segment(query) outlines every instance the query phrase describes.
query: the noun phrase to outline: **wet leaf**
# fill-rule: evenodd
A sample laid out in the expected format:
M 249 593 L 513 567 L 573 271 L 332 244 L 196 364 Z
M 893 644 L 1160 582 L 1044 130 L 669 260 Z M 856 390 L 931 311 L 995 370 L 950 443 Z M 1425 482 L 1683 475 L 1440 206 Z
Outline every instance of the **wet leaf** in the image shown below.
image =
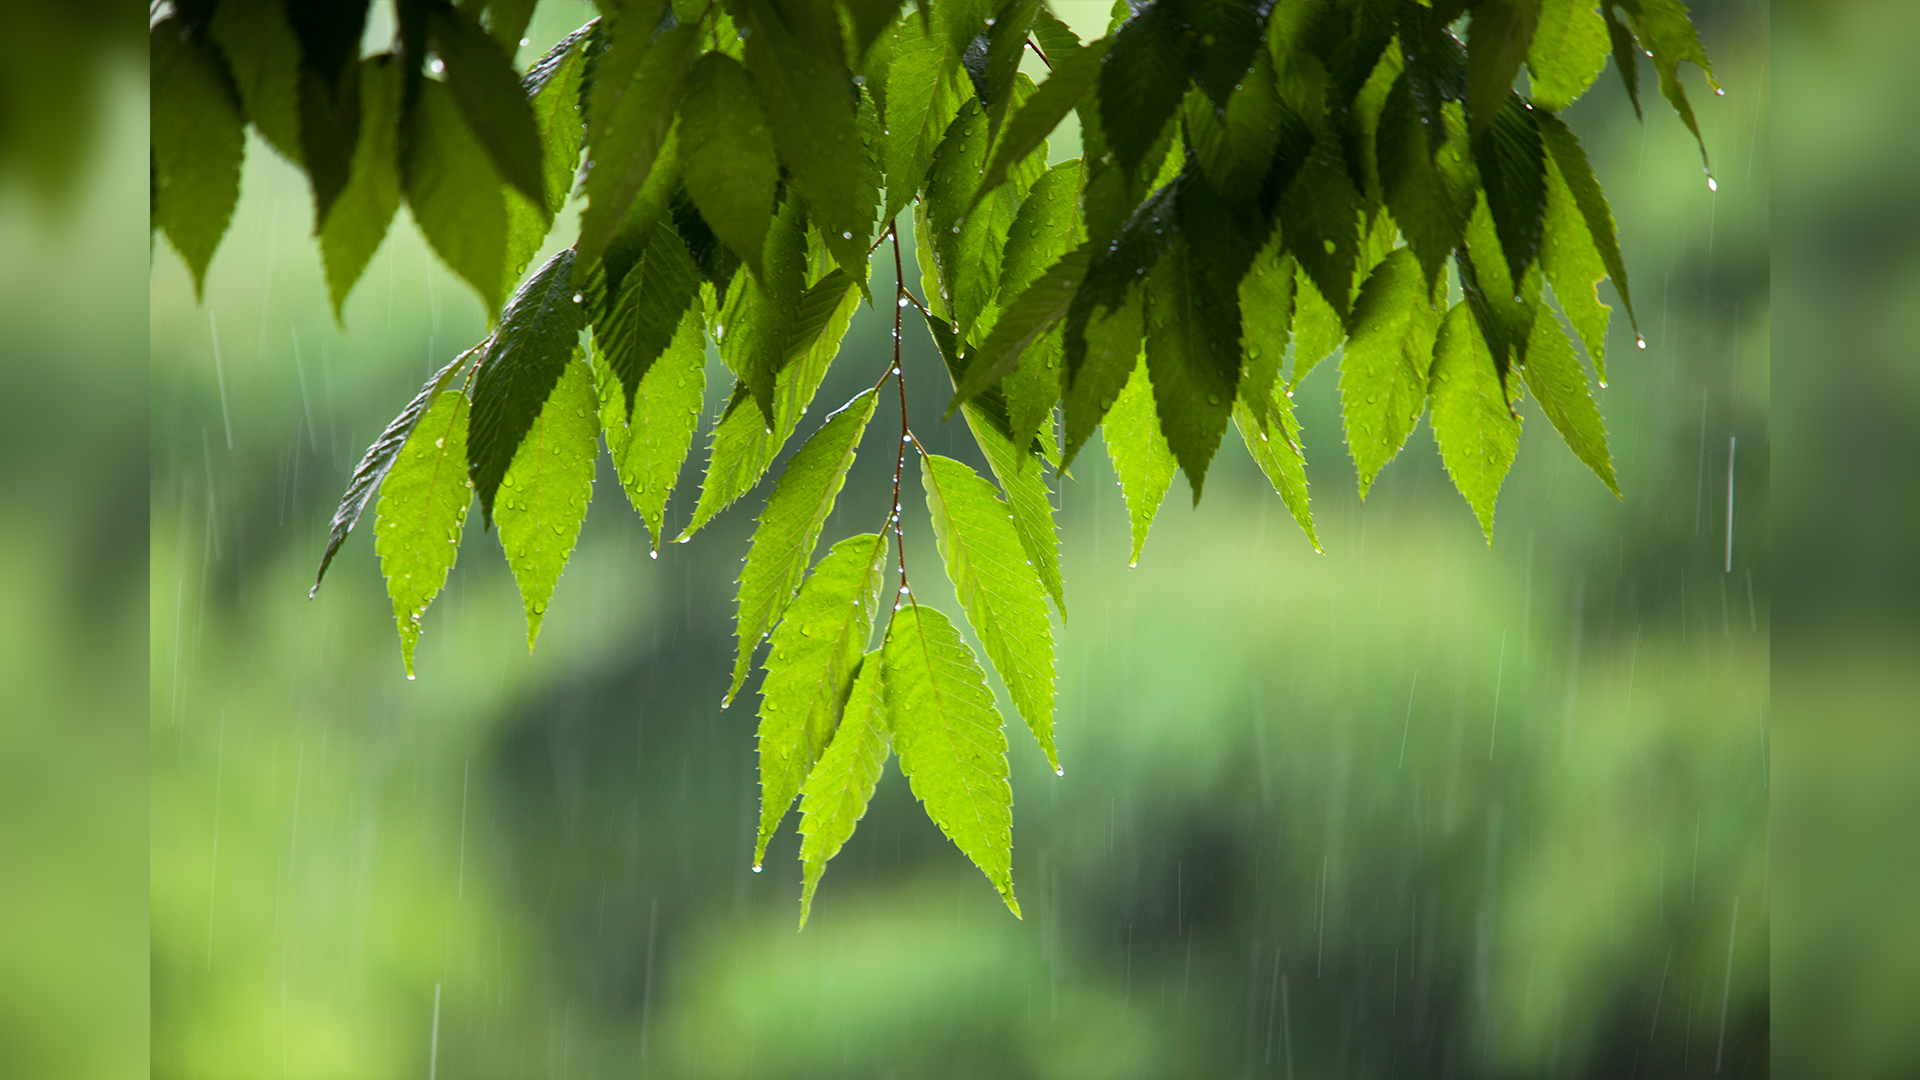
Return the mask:
M 421 616 L 442 587 L 455 560 L 472 492 L 464 471 L 469 404 L 464 392 L 454 389 L 441 391 L 406 441 L 382 486 L 376 514 L 376 546 L 401 637 L 406 674 L 413 678 L 415 649 L 421 633 Z
M 801 856 L 804 876 L 800 923 L 803 928 L 827 862 L 837 854 L 865 813 L 891 751 L 891 736 L 885 712 L 882 651 L 877 649 L 862 657 L 832 740 L 806 780 L 801 803 Z
M 1496 499 L 1516 454 L 1522 421 L 1512 409 L 1477 322 L 1463 302 L 1453 306 L 1442 323 L 1436 344 L 1431 383 L 1433 432 L 1448 474 L 1472 509 L 1491 545 Z
M 552 391 L 527 432 L 501 482 L 495 506 L 501 544 L 520 591 L 527 618 L 529 652 L 533 647 L 555 586 L 576 543 L 592 493 L 599 424 L 591 370 L 583 360 L 568 359 Z

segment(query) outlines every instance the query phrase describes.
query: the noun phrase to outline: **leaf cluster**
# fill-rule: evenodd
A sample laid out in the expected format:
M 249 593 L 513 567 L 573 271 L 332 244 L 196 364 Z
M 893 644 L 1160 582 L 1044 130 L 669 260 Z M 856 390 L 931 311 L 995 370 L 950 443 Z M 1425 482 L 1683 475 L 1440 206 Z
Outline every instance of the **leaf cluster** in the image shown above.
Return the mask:
M 1197 501 L 1230 423 L 1317 549 L 1293 393 L 1310 371 L 1336 353 L 1343 424 L 1362 495 L 1427 416 L 1446 467 L 1491 541 L 1494 504 L 1519 443 L 1519 400 L 1528 393 L 1575 453 L 1618 493 L 1592 380 L 1605 384 L 1606 278 L 1633 315 L 1612 215 L 1578 140 L 1558 116 L 1613 58 L 1638 109 L 1638 64 L 1650 58 L 1663 96 L 1698 136 L 1677 64 L 1707 64 L 1680 0 L 1158 0 L 1115 4 L 1104 36 L 1084 41 L 1037 0 L 633 0 L 611 4 L 522 72 L 513 65 L 532 0 L 396 0 L 392 46 L 362 55 L 369 2 L 180 1 L 153 23 L 153 223 L 188 262 L 198 288 L 234 209 L 246 124 L 311 179 L 317 234 L 336 317 L 404 201 L 429 244 L 487 303 L 489 336 L 436 374 L 368 450 L 334 519 L 321 573 L 377 493 L 377 544 L 410 672 L 423 612 L 447 579 L 473 497 L 498 533 L 525 602 L 530 648 L 589 503 L 600 442 L 658 551 L 670 496 L 702 425 L 710 344 L 734 383 L 707 429 L 707 471 L 681 541 L 754 489 L 796 433 L 870 284 L 873 252 L 912 243 L 921 280 L 895 282 L 895 357 L 874 388 L 829 413 L 785 463 L 762 510 L 739 579 L 734 699 L 765 642 L 759 736 L 763 800 L 755 863 L 796 798 L 802 804 L 803 917 L 825 864 L 851 833 L 892 750 L 933 820 L 978 864 L 1013 909 L 1007 743 L 988 676 L 959 624 L 917 598 L 907 580 L 900 489 L 910 447 L 899 346 L 904 308 L 928 331 L 991 475 L 920 452 L 929 524 L 969 632 L 1055 771 L 1053 618 L 1066 612 L 1050 489 L 1099 428 L 1127 499 L 1135 560 L 1177 471 Z M 902 386 L 892 514 L 882 531 L 840 539 L 815 563 L 822 531 L 890 377 Z M 529 273 L 527 266 L 570 199 L 581 205 L 579 241 Z M 1082 156 L 1051 164 L 1047 139 L 1071 113 L 1080 123 Z M 877 628 L 891 546 L 900 569 L 889 622 Z

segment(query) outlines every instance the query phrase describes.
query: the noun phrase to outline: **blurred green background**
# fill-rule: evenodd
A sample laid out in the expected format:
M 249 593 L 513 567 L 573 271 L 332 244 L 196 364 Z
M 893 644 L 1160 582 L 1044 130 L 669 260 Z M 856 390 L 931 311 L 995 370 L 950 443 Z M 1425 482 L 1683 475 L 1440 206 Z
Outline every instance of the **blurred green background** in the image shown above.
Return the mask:
M 406 682 L 370 538 L 356 534 L 315 601 L 305 599 L 333 503 L 364 446 L 427 374 L 486 332 L 480 302 L 430 254 L 403 214 L 336 326 L 327 310 L 303 181 L 259 142 L 250 147 L 242 199 L 201 303 L 163 241 L 150 269 L 150 685 L 152 1071 L 182 1077 L 1766 1075 L 1770 1048 L 1769 735 L 1769 38 L 1765 7 L 1729 2 L 1695 10 L 1726 97 L 1692 83 L 1720 188 L 1709 193 L 1690 135 L 1662 106 L 1638 124 L 1612 71 L 1569 113 L 1615 203 L 1648 350 L 1619 319 L 1606 413 L 1626 500 L 1614 501 L 1532 411 L 1490 551 L 1445 477 L 1424 426 L 1362 506 L 1339 437 L 1331 364 L 1299 394 L 1324 555 L 1315 555 L 1242 452 L 1227 450 L 1201 508 L 1177 484 L 1137 569 L 1126 569 L 1124 509 L 1104 459 L 1084 456 L 1062 498 L 1070 619 L 1059 630 L 1062 777 L 1015 731 L 1015 876 L 1027 918 L 1018 922 L 921 813 L 892 766 L 859 833 L 829 869 L 810 926 L 795 933 L 799 874 L 790 825 L 759 876 L 748 871 L 755 802 L 751 705 L 722 711 L 733 580 L 752 521 L 750 503 L 657 560 L 608 473 L 535 655 L 526 655 L 518 600 L 492 534 L 471 528 L 448 590 L 427 617 L 417 682 Z M 843 495 L 828 538 L 873 528 L 886 514 L 889 438 L 873 435 Z M 972 456 L 966 436 L 937 420 L 945 389 L 929 342 L 911 338 L 907 360 L 917 430 L 933 449 Z M 870 383 L 887 358 L 886 312 L 863 312 L 819 401 L 833 405 Z M 585 6 L 547 3 L 523 60 L 585 18 Z M 697 450 L 672 509 L 684 521 L 705 455 Z M 1062 4 L 1063 13 L 1091 25 L 1106 4 Z M 937 562 L 916 516 L 910 558 Z

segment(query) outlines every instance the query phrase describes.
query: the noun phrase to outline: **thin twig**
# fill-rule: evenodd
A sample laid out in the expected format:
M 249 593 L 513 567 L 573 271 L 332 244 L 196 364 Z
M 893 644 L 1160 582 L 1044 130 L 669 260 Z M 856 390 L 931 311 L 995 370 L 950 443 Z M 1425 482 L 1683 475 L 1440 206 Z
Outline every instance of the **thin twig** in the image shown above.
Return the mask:
M 1052 72 L 1053 66 L 1050 60 L 1044 51 L 1033 37 L 1029 36 L 1026 42 L 1026 46 L 1034 52 L 1043 62 L 1048 69 Z
M 902 522 L 901 487 L 907 447 L 910 443 L 917 446 L 908 425 L 907 403 L 902 362 L 902 300 L 913 300 L 905 286 L 903 261 L 901 255 L 896 223 L 889 225 L 888 235 L 891 239 L 896 272 L 896 299 L 893 312 L 893 364 L 889 373 L 894 377 L 898 389 L 900 412 L 900 437 L 897 444 L 890 523 L 895 534 L 901 592 L 913 600 L 908 578 Z

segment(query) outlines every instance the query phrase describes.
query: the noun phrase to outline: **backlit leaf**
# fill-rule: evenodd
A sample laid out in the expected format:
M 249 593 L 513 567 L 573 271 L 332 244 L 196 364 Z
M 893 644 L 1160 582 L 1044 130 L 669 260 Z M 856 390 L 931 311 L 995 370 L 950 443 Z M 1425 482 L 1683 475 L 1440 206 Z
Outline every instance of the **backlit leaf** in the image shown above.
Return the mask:
M 1364 497 L 1380 471 L 1400 450 L 1425 408 L 1434 341 L 1442 315 L 1433 306 L 1423 271 L 1410 250 L 1402 247 L 1371 273 L 1355 306 L 1355 330 L 1345 349 L 1340 368 L 1340 391 L 1347 442 L 1358 473 L 1360 495 Z
M 1470 126 L 1476 142 L 1503 109 L 1521 65 L 1526 59 L 1540 16 L 1542 0 L 1481 0 L 1474 8 L 1468 31 L 1466 82 Z
M 737 659 L 726 699 L 729 703 L 745 681 L 754 651 L 779 620 L 805 575 L 822 527 L 832 508 L 854 459 L 856 448 L 877 403 L 877 392 L 869 389 L 834 412 L 787 463 L 758 521 L 740 578 L 736 612 Z M 856 655 L 864 640 L 855 646 Z
M 1127 386 L 1140 359 L 1144 334 L 1143 307 L 1138 288 L 1124 292 L 1125 300 L 1116 310 L 1096 309 L 1086 323 L 1084 339 L 1084 360 L 1063 394 L 1063 412 L 1065 443 L 1061 468 L 1068 466 Z
M 1294 313 L 1296 265 L 1292 257 L 1281 253 L 1280 236 L 1276 230 L 1238 286 L 1241 321 L 1242 376 L 1237 394 L 1262 432 L 1268 425 L 1268 408 L 1290 340 Z
M 596 346 L 623 390 L 627 411 L 633 410 L 640 384 L 658 357 L 666 350 L 683 324 L 686 311 L 696 302 L 699 292 L 699 273 L 674 230 L 664 223 L 657 223 L 641 260 L 622 280 L 618 297 L 599 305 L 592 323 Z
M 884 535 L 864 534 L 836 543 L 802 584 L 773 636 L 761 689 L 758 736 L 761 809 L 753 859 L 756 867 L 764 857 L 766 846 L 835 735 L 871 634 L 885 574 L 888 544 Z M 877 672 L 868 691 L 878 690 Z
M 153 175 L 153 220 L 184 259 L 193 276 L 196 300 L 202 295 L 207 267 L 226 229 L 239 196 L 240 169 L 244 146 L 244 121 L 219 52 L 208 43 L 187 37 L 183 21 L 175 17 L 156 24 L 150 32 L 151 66 L 151 144 Z
M 1719 90 L 1683 0 L 1621 0 L 1621 6 L 1627 11 L 1636 35 L 1651 56 L 1661 91 L 1696 139 L 1704 164 L 1708 164 L 1704 141 L 1677 71 L 1679 62 L 1691 62 L 1700 69 L 1710 87 Z
M 1536 106 L 1556 113 L 1581 96 L 1604 67 L 1610 46 L 1608 29 L 1593 0 L 1543 0 L 1537 26 L 1527 55 L 1531 99 Z
M 672 340 L 647 369 L 631 399 L 596 348 L 601 420 L 608 448 L 623 488 L 651 534 L 655 553 L 665 538 L 664 511 L 686 459 L 703 406 L 706 383 L 706 341 L 698 306 L 686 311 Z
M 487 524 L 492 525 L 495 493 L 522 443 L 572 359 L 587 319 L 571 280 L 573 250 L 560 251 L 521 286 L 507 306 L 480 364 L 473 384 L 473 408 L 469 441 L 469 472 Z
M 778 164 L 763 114 L 745 70 L 724 54 L 710 53 L 696 62 L 688 75 L 679 109 L 686 190 L 713 231 L 759 273 L 761 253 L 771 219 Z
M 376 514 L 376 544 L 402 641 L 404 665 L 409 679 L 414 675 L 413 657 L 421 632 L 421 616 L 443 586 L 454 562 L 472 493 L 464 471 L 469 404 L 464 392 L 454 389 L 441 392 L 410 435 L 382 486 Z
M 1280 201 L 1279 214 L 1284 243 L 1334 312 L 1345 321 L 1350 306 L 1358 254 L 1361 202 L 1340 154 L 1331 141 L 1323 140 L 1316 146 Z
M 1471 507 L 1491 545 L 1496 500 L 1499 490 L 1516 454 L 1522 423 L 1511 407 L 1479 327 L 1464 302 L 1454 305 L 1443 322 L 1437 338 L 1431 382 L 1433 432 L 1444 464 L 1455 485 Z
M 993 148 L 991 161 L 973 197 L 975 203 L 1004 182 L 1013 165 L 1039 148 L 1069 112 L 1073 111 L 1098 77 L 1109 43 L 1102 39 L 1057 55 L 1050 55 L 1053 66 L 1047 79 L 1039 84 L 1031 97 L 1015 111 Z
M 1443 109 L 1444 142 L 1436 150 L 1416 106 L 1409 81 L 1404 75 L 1391 89 L 1382 110 L 1376 138 L 1376 156 L 1385 203 L 1432 282 L 1438 280 L 1453 249 L 1459 245 L 1473 206 L 1475 179 L 1472 163 L 1464 151 L 1467 140 L 1464 117 L 1455 105 Z
M 1031 459 L 1031 455 L 1021 451 L 985 419 L 974 404 L 962 407 L 969 428 L 1006 496 L 1016 533 L 1036 576 L 1052 597 L 1064 620 L 1066 613 L 1058 550 L 1059 542 L 1058 530 L 1043 472 Z
M 888 628 L 883 655 L 885 709 L 903 772 L 934 823 L 981 869 L 1013 914 L 1020 915 L 1011 878 L 1011 793 L 1005 733 L 983 671 L 949 619 L 935 608 L 914 602 L 896 612 Z
M 1307 537 L 1316 553 L 1323 551 L 1313 524 L 1304 461 L 1301 452 L 1301 428 L 1294 416 L 1292 402 L 1282 392 L 1276 392 L 1268 406 L 1269 423 L 1265 429 L 1260 427 L 1250 407 L 1242 400 L 1235 405 L 1235 422 L 1251 455 Z
M 583 187 L 588 202 L 581 214 L 578 248 L 582 269 L 595 263 L 649 177 L 675 116 L 682 84 L 700 41 L 696 26 L 682 26 L 663 32 L 646 45 L 623 89 L 604 81 L 596 85 L 589 139 L 589 164 Z M 629 50 L 633 28 L 628 27 L 606 54 L 613 59 L 616 50 Z M 602 80 L 612 74 L 603 63 Z M 605 124 L 598 122 L 604 111 Z
M 1068 254 L 1050 267 L 1008 305 L 981 346 L 970 355 L 965 379 L 948 405 L 949 417 L 959 405 L 1004 376 L 1039 337 L 1066 315 L 1091 255 L 1081 247 Z
M 495 507 L 500 540 L 521 594 L 528 622 L 528 645 L 531 652 L 556 584 L 578 538 L 592 492 L 599 423 L 591 370 L 585 362 L 569 358 L 500 482 Z
M 1177 465 L 1155 411 L 1154 392 L 1147 364 L 1139 364 L 1105 416 L 1103 431 L 1105 446 L 1122 489 L 1129 516 L 1132 545 L 1128 566 L 1136 566 L 1153 520 L 1170 487 Z
M 862 657 L 836 731 L 805 783 L 801 804 L 801 856 L 804 876 L 800 923 L 803 928 L 826 863 L 837 854 L 865 813 L 891 751 L 891 737 L 885 710 L 882 650 L 876 649 Z
M 1506 263 L 1513 280 L 1522 280 L 1538 253 L 1546 201 L 1545 154 L 1535 110 L 1528 107 L 1517 94 L 1509 94 L 1505 105 L 1474 144 L 1474 154 Z
M 991 484 L 961 462 L 934 454 L 922 456 L 922 481 L 935 537 L 945 569 L 970 623 L 1021 714 L 1052 767 L 1059 769 L 1054 740 L 1054 648 L 1044 590 L 1019 538 L 1012 513 Z
M 1304 268 L 1300 267 L 1296 272 L 1293 335 L 1293 364 L 1288 381 L 1288 390 L 1296 389 L 1301 382 L 1319 363 L 1339 347 L 1346 334 L 1340 317 L 1324 299 Z
M 988 43 L 985 70 L 985 90 L 981 96 L 988 117 L 987 138 L 989 146 L 996 140 L 1009 105 L 1015 77 L 1019 69 L 1032 23 L 1039 6 L 1039 0 L 999 0 L 994 18 L 987 30 Z
M 484 150 L 467 125 L 445 84 L 423 79 L 407 122 L 404 168 L 406 191 L 413 218 L 428 242 L 453 271 L 475 287 L 491 312 L 499 310 L 512 283 L 507 279 L 509 214 L 506 194 Z M 339 202 L 345 203 L 350 196 L 344 192 Z
M 943 34 L 924 30 L 918 18 L 901 19 L 894 27 L 891 60 L 886 76 L 887 96 L 884 113 L 886 184 L 885 218 L 889 221 L 914 199 L 923 184 L 934 153 L 963 100 L 953 73 L 958 65 Z
M 1593 399 L 1585 375 L 1558 320 L 1543 311 L 1533 322 L 1523 374 L 1527 385 L 1552 424 L 1580 460 L 1589 466 L 1615 496 L 1621 496 L 1609 454 L 1603 420 Z
M 1573 318 L 1575 309 L 1583 311 L 1573 322 L 1585 339 L 1603 383 L 1605 379 L 1603 347 L 1606 310 L 1595 295 L 1590 305 L 1586 298 L 1591 289 L 1581 290 L 1580 284 L 1592 271 L 1585 244 L 1569 220 L 1575 208 L 1586 227 L 1586 241 L 1623 301 L 1631 322 L 1637 325 L 1610 207 L 1575 136 L 1558 117 L 1541 116 L 1539 126 L 1550 161 L 1547 237 L 1561 241 L 1558 251 L 1550 247 L 1544 262 L 1557 296 Z

